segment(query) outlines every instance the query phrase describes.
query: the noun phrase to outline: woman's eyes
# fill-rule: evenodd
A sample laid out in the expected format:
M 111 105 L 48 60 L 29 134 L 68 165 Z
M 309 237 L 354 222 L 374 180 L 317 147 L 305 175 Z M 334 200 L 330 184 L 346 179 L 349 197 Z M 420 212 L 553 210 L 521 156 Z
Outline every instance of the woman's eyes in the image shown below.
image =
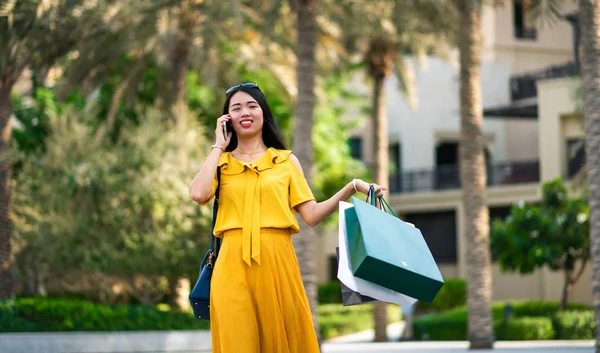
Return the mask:
M 248 107 L 248 108 L 253 109 L 259 108 L 258 107 L 258 105 L 251 105 L 249 106 Z M 242 108 L 237 107 L 231 110 L 235 112 L 242 110 L 240 109 Z

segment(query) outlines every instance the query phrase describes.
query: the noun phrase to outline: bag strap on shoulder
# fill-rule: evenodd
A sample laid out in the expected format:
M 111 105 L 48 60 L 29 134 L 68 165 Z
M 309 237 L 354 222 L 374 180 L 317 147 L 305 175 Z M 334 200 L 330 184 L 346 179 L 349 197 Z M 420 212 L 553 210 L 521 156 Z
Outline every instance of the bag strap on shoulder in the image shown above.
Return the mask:
M 211 247 L 214 251 L 215 257 L 217 256 L 220 249 L 222 239 L 215 237 L 214 232 L 218 210 L 220 190 L 220 184 L 221 174 L 220 167 L 217 167 L 217 173 L 216 171 L 217 180 L 218 184 L 215 193 L 215 198 L 213 208 L 213 215 L 211 231 Z

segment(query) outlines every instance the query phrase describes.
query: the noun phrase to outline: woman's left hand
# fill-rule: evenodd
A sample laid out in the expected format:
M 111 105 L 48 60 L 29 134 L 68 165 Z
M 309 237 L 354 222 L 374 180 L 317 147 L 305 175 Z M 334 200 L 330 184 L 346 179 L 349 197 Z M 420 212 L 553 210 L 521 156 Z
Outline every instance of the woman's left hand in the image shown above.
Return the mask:
M 370 187 L 374 187 L 375 191 L 375 197 L 378 198 L 383 196 L 383 192 L 388 188 L 377 184 L 373 183 L 370 184 L 360 179 L 355 179 L 356 185 L 356 189 L 360 192 L 366 194 L 364 195 L 368 195 L 368 194 Z

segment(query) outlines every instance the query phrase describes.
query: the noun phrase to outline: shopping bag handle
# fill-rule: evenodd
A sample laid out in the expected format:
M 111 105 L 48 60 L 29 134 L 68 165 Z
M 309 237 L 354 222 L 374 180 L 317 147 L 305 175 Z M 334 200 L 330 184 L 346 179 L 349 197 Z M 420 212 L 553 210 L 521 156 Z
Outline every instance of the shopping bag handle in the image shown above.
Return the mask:
M 397 217 L 397 216 L 391 207 L 383 197 L 380 197 L 379 199 L 380 201 L 380 205 L 382 205 L 384 212 L 387 207 L 388 212 L 394 216 Z
M 391 214 L 396 217 L 398 217 L 397 216 L 391 207 L 383 197 L 376 198 L 379 200 L 379 205 L 376 205 L 375 198 L 375 190 L 373 186 L 370 186 L 365 202 L 366 202 L 375 207 L 377 207 L 383 211 Z
M 375 206 L 374 189 L 374 188 L 375 187 L 371 186 L 369 188 L 365 202 L 371 204 L 369 205 Z

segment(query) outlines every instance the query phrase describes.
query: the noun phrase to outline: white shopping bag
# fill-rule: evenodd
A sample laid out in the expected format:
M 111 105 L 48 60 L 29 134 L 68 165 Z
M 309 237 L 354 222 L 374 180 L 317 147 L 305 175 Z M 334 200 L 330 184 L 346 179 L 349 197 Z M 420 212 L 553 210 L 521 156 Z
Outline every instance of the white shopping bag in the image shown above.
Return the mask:
M 343 284 L 352 290 L 357 292 L 364 296 L 370 297 L 380 301 L 397 304 L 404 307 L 412 305 L 418 300 L 413 298 L 378 285 L 354 276 L 351 270 L 349 259 L 347 239 L 347 232 L 345 218 L 345 210 L 355 206 L 350 203 L 341 201 L 339 205 L 339 255 L 338 272 L 337 277 Z

